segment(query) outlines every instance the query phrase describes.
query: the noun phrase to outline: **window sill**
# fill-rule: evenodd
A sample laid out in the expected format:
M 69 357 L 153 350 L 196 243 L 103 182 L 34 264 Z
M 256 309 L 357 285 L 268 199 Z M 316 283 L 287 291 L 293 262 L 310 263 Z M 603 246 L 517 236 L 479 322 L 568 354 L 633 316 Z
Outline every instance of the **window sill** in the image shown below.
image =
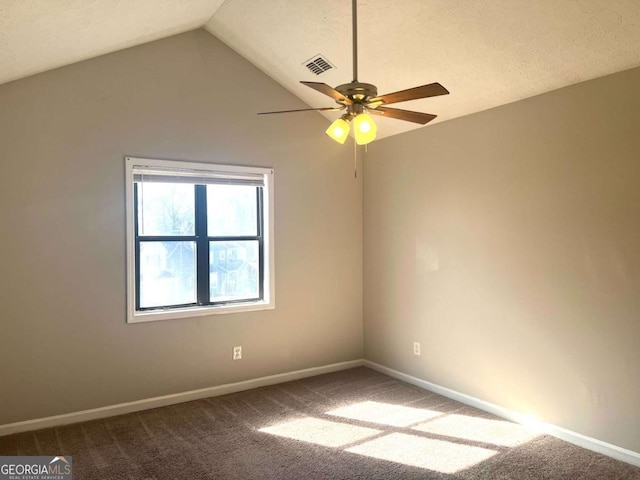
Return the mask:
M 271 302 L 263 301 L 247 303 L 200 307 L 191 307 L 166 310 L 139 311 L 129 315 L 127 323 L 138 323 L 197 317 L 209 315 L 238 313 L 254 311 L 274 309 L 275 305 Z

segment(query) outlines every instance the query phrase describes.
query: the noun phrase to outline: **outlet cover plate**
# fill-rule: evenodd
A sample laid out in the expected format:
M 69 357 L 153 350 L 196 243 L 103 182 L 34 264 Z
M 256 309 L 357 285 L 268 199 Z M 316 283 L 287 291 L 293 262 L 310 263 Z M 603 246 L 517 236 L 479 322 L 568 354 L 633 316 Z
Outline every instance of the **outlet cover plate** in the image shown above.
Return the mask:
M 238 360 L 242 359 L 242 347 L 240 346 L 234 346 L 232 356 L 233 360 Z

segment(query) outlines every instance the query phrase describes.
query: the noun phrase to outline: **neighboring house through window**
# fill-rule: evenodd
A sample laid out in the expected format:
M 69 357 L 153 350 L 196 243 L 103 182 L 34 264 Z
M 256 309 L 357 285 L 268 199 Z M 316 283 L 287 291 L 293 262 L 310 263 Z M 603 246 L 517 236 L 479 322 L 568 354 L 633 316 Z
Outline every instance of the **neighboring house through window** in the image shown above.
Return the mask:
M 273 168 L 264 168 L 146 159 L 126 157 L 127 190 L 127 217 L 128 319 L 130 323 L 210 314 L 274 308 L 273 231 Z

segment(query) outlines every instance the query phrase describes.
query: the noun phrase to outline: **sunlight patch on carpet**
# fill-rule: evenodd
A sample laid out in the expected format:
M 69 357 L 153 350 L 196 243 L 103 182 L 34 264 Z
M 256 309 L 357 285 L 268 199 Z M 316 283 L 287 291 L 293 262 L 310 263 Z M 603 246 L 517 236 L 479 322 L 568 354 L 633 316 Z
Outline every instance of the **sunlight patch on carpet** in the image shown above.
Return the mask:
M 375 458 L 449 474 L 455 473 L 475 465 L 495 455 L 497 451 L 473 446 L 458 444 L 444 441 L 397 433 L 394 433 L 369 441 L 347 449 L 345 451 Z
M 443 413 L 435 411 L 385 403 L 370 401 L 366 401 L 360 403 L 354 404 L 327 412 L 328 415 L 398 427 L 405 427 L 443 415 Z
M 308 417 L 261 429 L 259 431 L 283 437 L 294 439 L 329 447 L 339 447 L 357 442 L 372 436 L 382 433 L 381 431 L 374 429 L 329 421 L 310 417 Z
M 530 441 L 539 435 L 520 425 L 506 421 L 483 418 L 454 414 L 412 427 L 413 430 L 435 434 L 508 447 L 514 447 Z

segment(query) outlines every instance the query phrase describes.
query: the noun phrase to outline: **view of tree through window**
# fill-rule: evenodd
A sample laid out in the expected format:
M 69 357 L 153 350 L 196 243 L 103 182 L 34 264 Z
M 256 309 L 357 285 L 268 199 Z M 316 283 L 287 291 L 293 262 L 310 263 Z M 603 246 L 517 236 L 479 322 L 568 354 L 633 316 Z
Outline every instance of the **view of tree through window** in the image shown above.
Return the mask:
M 232 185 L 207 185 L 207 192 L 208 236 L 223 236 L 256 235 L 258 226 L 258 213 L 255 188 Z
M 182 305 L 205 304 L 260 298 L 260 227 L 259 222 L 260 192 L 258 187 L 242 185 L 204 185 L 162 182 L 136 182 L 139 271 L 139 308 L 144 309 Z M 209 274 L 208 296 L 205 300 L 198 292 L 198 268 L 206 268 Z M 208 260 L 206 265 L 198 265 L 198 249 L 205 245 L 200 239 L 202 232 L 206 232 L 208 247 Z M 207 227 L 199 226 L 201 232 L 197 231 L 196 218 L 201 218 Z
M 127 228 L 128 322 L 141 322 L 230 312 L 274 308 L 273 231 L 273 168 L 126 157 L 125 161 L 127 174 Z
M 195 235 L 195 209 L 194 186 L 188 184 L 154 183 L 141 183 L 138 192 L 138 203 L 139 235 Z

